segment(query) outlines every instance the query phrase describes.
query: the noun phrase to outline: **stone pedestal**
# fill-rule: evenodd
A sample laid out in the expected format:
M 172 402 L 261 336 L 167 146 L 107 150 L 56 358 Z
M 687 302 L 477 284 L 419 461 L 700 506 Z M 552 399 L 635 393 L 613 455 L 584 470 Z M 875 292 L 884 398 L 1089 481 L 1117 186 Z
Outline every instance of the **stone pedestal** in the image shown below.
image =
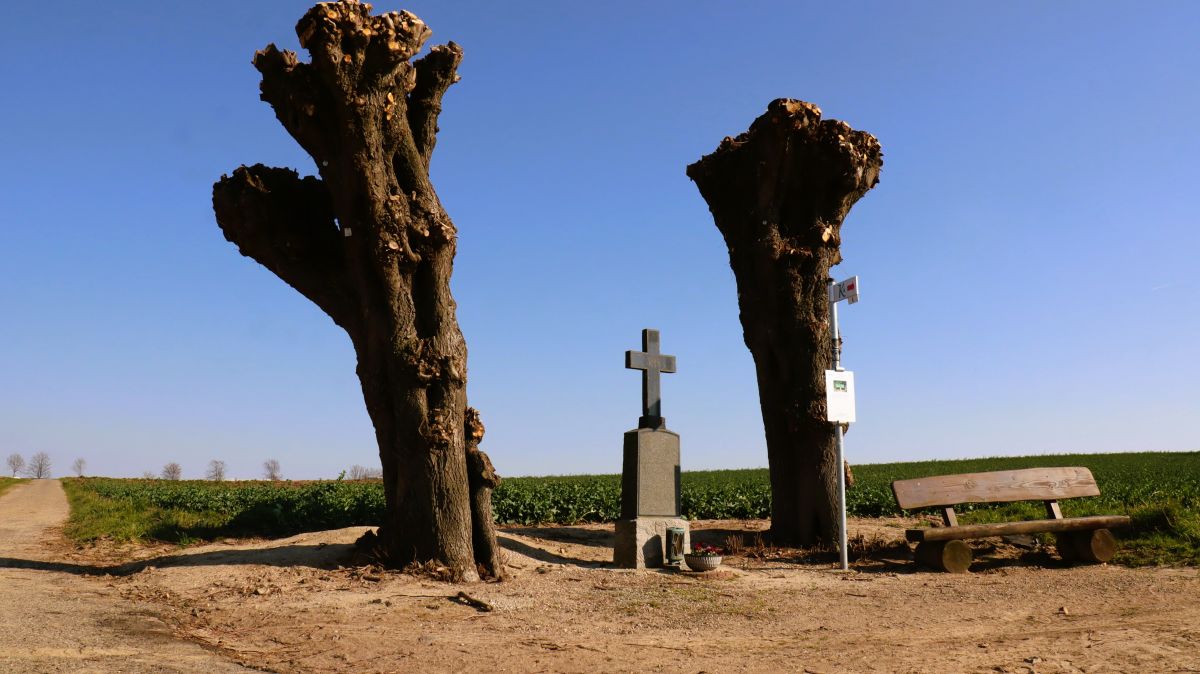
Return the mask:
M 666 557 L 667 527 L 678 527 L 684 530 L 684 550 L 690 550 L 690 530 L 687 520 L 675 517 L 640 517 L 633 519 L 624 519 L 616 521 L 616 530 L 614 550 L 614 565 L 621 568 L 641 569 L 662 567 Z
M 679 435 L 664 428 L 643 428 L 628 431 L 624 434 L 622 484 L 621 519 L 625 520 L 643 517 L 680 517 L 680 440 Z
M 666 558 L 667 527 L 678 527 L 685 531 L 685 552 L 690 544 L 689 524 L 680 517 L 680 447 L 679 436 L 663 427 L 661 420 L 656 418 L 652 426 L 629 431 L 624 434 L 621 519 L 617 521 L 614 548 L 614 564 L 620 568 L 661 568 Z

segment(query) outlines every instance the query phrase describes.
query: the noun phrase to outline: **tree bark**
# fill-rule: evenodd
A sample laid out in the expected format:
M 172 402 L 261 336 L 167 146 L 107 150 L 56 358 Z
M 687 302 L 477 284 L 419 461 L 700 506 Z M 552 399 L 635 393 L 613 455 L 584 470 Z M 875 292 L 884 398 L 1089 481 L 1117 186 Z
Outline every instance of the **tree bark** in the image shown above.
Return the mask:
M 471 513 L 474 526 L 472 536 L 475 560 L 480 569 L 496 569 L 491 575 L 497 578 L 503 577 L 500 549 L 493 526 L 492 492 L 501 482 L 488 456 L 477 448 L 486 432 L 477 409 L 468 407 L 465 416 L 465 436 L 467 448 L 467 459 L 468 479 L 471 495 Z
M 726 242 L 736 280 L 745 342 L 754 357 L 767 444 L 772 492 L 772 540 L 779 545 L 805 545 L 836 540 L 838 523 L 836 442 L 833 424 L 826 421 L 824 371 L 832 366 L 828 286 L 831 266 L 840 262 L 840 226 L 853 204 L 877 183 L 883 157 L 877 139 L 836 120 L 822 120 L 819 107 L 797 100 L 778 99 L 740 136 L 723 140 L 716 151 L 688 167 L 687 173 L 701 191 Z
M 457 322 L 449 284 L 456 247 L 456 231 L 427 176 L 444 92 L 459 79 L 456 71 L 463 53 L 455 43 L 433 47 L 424 57 L 410 62 L 431 34 L 424 23 L 408 11 L 371 16 L 370 5 L 346 1 L 320 4 L 309 10 L 295 27 L 301 45 L 310 53 L 311 63 L 299 62 L 295 53 L 269 46 L 255 54 L 254 65 L 262 74 L 261 93 L 287 131 L 315 160 L 321 177 L 299 177 L 295 171 L 262 166 L 240 167 L 214 185 L 214 211 L 225 237 L 321 308 L 350 335 L 358 360 L 357 372 L 379 446 L 386 497 L 386 515 L 378 536 L 389 564 L 436 561 L 463 578 L 476 577 L 475 529 L 491 529 L 491 521 L 473 523 L 465 432 L 466 412 L 467 348 Z M 499 574 L 494 551 L 483 556 L 485 576 Z

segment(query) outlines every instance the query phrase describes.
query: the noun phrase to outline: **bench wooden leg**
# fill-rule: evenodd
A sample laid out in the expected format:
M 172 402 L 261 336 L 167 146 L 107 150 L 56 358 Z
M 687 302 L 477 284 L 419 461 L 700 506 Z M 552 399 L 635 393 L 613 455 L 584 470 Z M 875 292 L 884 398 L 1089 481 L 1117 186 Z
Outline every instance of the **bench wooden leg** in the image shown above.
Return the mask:
M 918 544 L 915 555 L 918 562 L 928 567 L 953 573 L 964 573 L 969 569 L 972 559 L 972 553 L 970 548 L 963 540 L 952 540 L 951 541 L 923 542 Z
M 1056 546 L 1060 558 L 1065 562 L 1072 563 L 1078 560 L 1079 556 L 1076 550 L 1076 539 L 1078 532 L 1062 532 L 1055 534 Z
M 1100 563 L 1109 561 L 1114 556 L 1118 546 L 1115 538 L 1109 529 L 1101 529 L 1087 531 L 1068 532 L 1057 535 L 1057 546 L 1060 556 L 1066 561 L 1076 561 L 1088 563 Z
M 1075 542 L 1075 547 L 1078 558 L 1082 561 L 1094 563 L 1106 562 L 1112 559 L 1116 552 L 1118 546 L 1115 538 L 1109 529 L 1097 529 L 1092 531 L 1078 532 Z

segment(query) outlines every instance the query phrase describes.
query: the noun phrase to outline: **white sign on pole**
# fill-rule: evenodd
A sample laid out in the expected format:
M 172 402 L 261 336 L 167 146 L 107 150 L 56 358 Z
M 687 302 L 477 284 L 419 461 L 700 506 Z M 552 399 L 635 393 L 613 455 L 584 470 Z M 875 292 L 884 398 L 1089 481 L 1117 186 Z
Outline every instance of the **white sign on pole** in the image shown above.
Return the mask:
M 825 371 L 827 420 L 835 424 L 838 466 L 844 465 L 844 442 L 842 424 L 856 422 L 853 373 L 841 369 L 841 337 L 839 328 L 837 302 L 847 300 L 851 305 L 859 300 L 859 283 L 857 275 L 841 282 L 830 285 L 830 332 L 832 347 L 832 362 L 834 369 Z M 838 507 L 840 515 L 840 559 L 842 571 L 848 570 L 848 555 L 845 489 L 845 472 L 838 469 Z
M 825 370 L 827 409 L 827 420 L 836 423 L 852 423 L 856 421 L 855 414 L 855 396 L 853 371 Z
M 842 300 L 846 300 L 851 304 L 856 303 L 859 299 L 859 280 L 857 276 L 854 276 L 841 282 L 833 284 L 830 288 L 830 301 L 834 303 Z

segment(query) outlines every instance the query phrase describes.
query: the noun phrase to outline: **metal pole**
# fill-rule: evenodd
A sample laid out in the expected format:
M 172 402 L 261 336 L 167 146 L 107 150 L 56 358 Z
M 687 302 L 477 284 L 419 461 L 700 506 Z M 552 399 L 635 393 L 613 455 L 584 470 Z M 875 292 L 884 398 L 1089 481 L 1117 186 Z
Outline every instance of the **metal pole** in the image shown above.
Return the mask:
M 838 315 L 837 302 L 832 300 L 832 292 L 830 296 L 831 332 L 831 336 L 833 364 L 832 370 L 841 370 L 840 355 L 841 357 L 840 333 L 838 323 Z
M 840 517 L 840 558 L 842 571 L 848 570 L 847 525 L 847 520 L 845 486 L 845 473 L 844 452 L 843 431 L 841 423 L 836 423 L 836 430 L 838 467 L 837 465 L 838 483 L 838 501 Z
M 836 467 L 838 488 L 839 534 L 839 545 L 841 569 L 844 571 L 848 570 L 847 521 L 845 487 L 844 439 L 841 422 L 834 422 L 836 427 L 837 463 Z M 840 357 L 841 353 L 838 320 L 837 302 L 833 300 L 832 291 L 830 297 L 831 332 L 833 356 L 833 370 L 841 370 Z

